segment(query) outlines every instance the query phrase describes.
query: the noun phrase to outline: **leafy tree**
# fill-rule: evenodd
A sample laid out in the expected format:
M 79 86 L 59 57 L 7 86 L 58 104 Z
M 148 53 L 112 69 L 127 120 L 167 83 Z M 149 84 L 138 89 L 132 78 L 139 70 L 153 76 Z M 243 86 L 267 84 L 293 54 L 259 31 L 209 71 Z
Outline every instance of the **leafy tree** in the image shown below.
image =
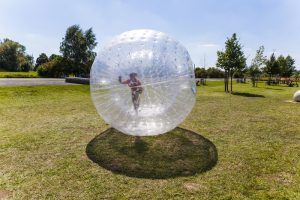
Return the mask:
M 29 55 L 26 54 L 26 50 L 25 46 L 22 45 L 17 42 L 8 39 L 4 39 L 3 42 L 0 42 L 0 67 L 8 71 L 29 71 L 32 67 L 33 61 L 33 57 Z
M 75 64 L 71 61 L 62 57 L 56 57 L 56 58 L 52 60 L 37 67 L 37 71 L 40 77 L 50 77 L 59 78 L 63 77 L 70 72 L 68 70 L 69 67 L 74 65 Z
M 283 77 L 291 77 L 293 73 L 295 70 L 295 65 L 294 67 L 295 61 L 289 54 L 287 57 L 285 57 L 281 55 L 277 58 L 277 61 L 280 68 L 280 76 Z
M 51 61 L 57 58 L 62 58 L 62 56 L 60 55 L 55 54 L 51 54 L 50 58 L 49 56 L 49 61 Z
M 265 56 L 264 55 L 264 46 L 260 46 L 258 50 L 257 49 L 256 54 L 252 61 L 250 66 L 248 70 L 248 72 L 251 78 L 252 85 L 253 87 L 257 87 L 257 82 L 258 78 L 262 73 L 262 69 L 265 65 L 267 60 Z
M 269 59 L 268 61 L 267 59 L 266 65 L 263 70 L 267 75 L 268 73 L 269 78 L 268 83 L 270 86 L 271 82 L 272 76 L 277 75 L 281 74 L 280 73 L 280 67 L 278 62 L 274 53 L 272 53 L 272 54 Z
M 224 71 L 223 71 L 219 69 L 214 67 L 211 67 L 206 70 L 208 78 L 224 78 Z
M 280 76 L 283 77 L 290 77 L 292 76 L 294 71 L 295 71 L 295 65 L 294 67 L 295 61 L 292 57 L 288 55 L 286 58 L 281 55 L 282 56 L 279 56 L 277 60 L 280 68 Z
M 48 62 L 49 61 L 48 57 L 45 53 L 41 53 L 37 59 L 36 60 L 35 69 L 39 66 L 43 64 Z
M 287 69 L 287 63 L 285 57 L 282 55 L 281 55 L 277 58 L 277 62 L 279 66 L 279 74 L 281 77 L 285 77 L 285 72 Z
M 198 78 L 224 78 L 224 71 L 221 70 L 217 68 L 211 67 L 207 69 L 203 68 L 196 67 L 195 70 L 195 77 Z
M 293 73 L 294 80 L 295 78 L 295 80 L 297 84 L 300 78 L 300 70 L 298 71 L 294 70 L 296 71 Z
M 95 35 L 92 30 L 92 28 L 89 29 L 85 31 L 82 30 L 79 25 L 74 25 L 70 27 L 67 30 L 60 47 L 60 51 L 63 55 L 64 58 L 76 63 L 70 71 L 75 74 L 78 75 L 83 73 L 88 74 L 86 68 L 88 68 L 88 72 L 91 65 L 91 64 L 94 59 L 96 55 L 96 53 L 92 51 L 96 46 L 97 44 Z M 89 65 L 88 67 L 85 65 Z
M 21 66 L 20 71 L 27 72 L 33 69 L 34 63 L 34 57 L 31 55 L 26 55 L 25 58 L 25 60 Z
M 242 47 L 237 37 L 236 33 L 234 33 L 231 38 L 227 38 L 227 40 L 225 43 L 225 51 L 218 51 L 217 54 L 218 57 L 216 66 L 220 68 L 225 70 L 225 80 L 224 78 L 225 86 L 225 92 L 229 92 L 228 86 L 229 80 L 230 77 L 230 83 L 231 87 L 230 88 L 230 92 L 232 92 L 232 79 L 235 72 L 239 72 L 243 71 L 246 67 L 246 59 L 242 50 Z
M 206 78 L 207 77 L 207 73 L 205 69 L 206 68 L 201 68 L 197 67 L 195 69 L 195 77 L 198 78 Z

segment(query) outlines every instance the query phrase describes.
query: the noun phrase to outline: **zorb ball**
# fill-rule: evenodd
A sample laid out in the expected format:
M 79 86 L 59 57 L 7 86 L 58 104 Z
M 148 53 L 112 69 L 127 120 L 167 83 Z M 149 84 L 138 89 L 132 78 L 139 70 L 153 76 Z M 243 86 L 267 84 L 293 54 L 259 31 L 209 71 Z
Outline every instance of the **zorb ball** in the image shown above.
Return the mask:
M 152 30 L 133 30 L 121 34 L 112 39 L 98 54 L 91 68 L 90 81 L 91 94 L 95 107 L 104 120 L 113 127 L 126 134 L 137 136 L 145 136 L 156 135 L 168 132 L 182 122 L 191 111 L 195 103 L 196 87 L 193 66 L 190 56 L 185 47 L 181 45 L 178 41 L 161 32 Z
M 298 91 L 294 94 L 293 98 L 295 102 L 300 102 L 300 90 Z

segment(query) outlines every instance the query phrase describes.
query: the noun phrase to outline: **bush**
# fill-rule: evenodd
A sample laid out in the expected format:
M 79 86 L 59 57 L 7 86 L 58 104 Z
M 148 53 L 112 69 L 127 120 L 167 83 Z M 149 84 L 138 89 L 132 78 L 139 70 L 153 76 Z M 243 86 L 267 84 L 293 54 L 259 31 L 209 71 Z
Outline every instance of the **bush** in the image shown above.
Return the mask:
M 0 78 L 37 78 L 38 76 L 36 72 L 0 72 Z
M 37 67 L 37 71 L 40 77 L 48 77 L 59 78 L 64 77 L 67 75 L 73 74 L 73 75 L 81 77 L 89 77 L 90 69 L 92 64 L 92 60 L 86 64 L 77 65 L 72 61 L 68 59 L 61 57 L 57 57 L 52 60 Z
M 198 78 L 224 78 L 224 72 L 221 70 L 217 68 L 211 67 L 207 69 L 203 68 L 197 68 L 199 67 L 195 68 L 195 77 Z
M 42 77 L 54 78 L 58 78 L 65 77 L 68 73 L 67 69 L 74 64 L 72 62 L 61 57 L 58 57 L 46 63 L 45 63 L 37 68 L 38 75 Z

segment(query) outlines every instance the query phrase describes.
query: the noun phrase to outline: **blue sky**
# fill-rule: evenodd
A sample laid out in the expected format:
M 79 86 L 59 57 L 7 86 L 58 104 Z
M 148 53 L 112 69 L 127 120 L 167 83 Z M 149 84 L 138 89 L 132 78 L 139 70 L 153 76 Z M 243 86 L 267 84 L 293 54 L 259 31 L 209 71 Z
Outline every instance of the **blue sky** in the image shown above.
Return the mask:
M 109 1 L 93 0 L 43 0 L 0 0 L 0 39 L 9 38 L 19 42 L 27 47 L 27 52 L 36 58 L 40 53 L 44 52 L 48 54 L 59 53 L 59 45 L 68 26 L 78 23 L 84 30 L 92 26 L 99 44 L 96 51 L 112 37 L 128 30 L 144 28 L 155 29 L 169 34 L 185 45 L 196 65 L 203 65 L 205 56 L 206 66 L 214 66 L 216 59 L 216 51 L 223 49 L 226 38 L 236 31 L 244 48 L 249 63 L 260 45 L 265 45 L 265 54 L 270 55 L 273 51 L 277 54 L 290 55 L 296 59 L 296 65 L 300 70 L 300 1 L 296 0 L 183 0 L 113 0 Z

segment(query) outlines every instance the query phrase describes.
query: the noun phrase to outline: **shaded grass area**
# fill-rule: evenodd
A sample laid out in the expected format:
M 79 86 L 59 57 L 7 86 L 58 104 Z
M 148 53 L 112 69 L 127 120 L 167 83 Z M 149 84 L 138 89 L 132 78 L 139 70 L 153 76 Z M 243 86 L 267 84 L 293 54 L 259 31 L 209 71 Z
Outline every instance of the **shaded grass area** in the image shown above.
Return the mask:
M 151 137 L 136 137 L 126 135 L 112 128 L 110 128 L 93 139 L 87 146 L 86 152 L 89 158 L 103 167 L 111 171 L 134 177 L 160 179 L 181 176 L 190 176 L 210 169 L 217 163 L 217 150 L 213 143 L 198 134 L 188 130 L 180 128 L 177 128 L 165 134 Z
M 287 103 L 286 100 L 291 100 L 296 89 L 280 86 L 268 86 L 267 90 L 262 82 L 258 88 L 253 88 L 248 84 L 234 84 L 234 92 L 262 95 L 266 98 L 254 98 L 236 95 L 228 95 L 223 92 L 223 86 L 221 82 L 208 82 L 206 86 L 198 87 L 197 101 L 193 111 L 180 126 L 200 134 L 214 143 L 218 150 L 218 164 L 208 171 L 190 176 L 176 177 L 168 179 L 153 179 L 129 177 L 123 174 L 116 174 L 100 166 L 89 159 L 86 154 L 86 145 L 98 135 L 109 128 L 97 114 L 90 99 L 88 86 L 45 86 L 23 87 L 0 87 L 0 195 L 13 199 L 300 199 L 300 160 L 300 104 Z
M 256 97 L 265 98 L 265 96 L 263 95 L 258 94 L 254 94 L 246 92 L 234 92 L 231 94 L 235 95 L 247 97 Z
M 0 70 L 0 78 L 38 78 L 38 76 L 37 72 L 1 72 Z

